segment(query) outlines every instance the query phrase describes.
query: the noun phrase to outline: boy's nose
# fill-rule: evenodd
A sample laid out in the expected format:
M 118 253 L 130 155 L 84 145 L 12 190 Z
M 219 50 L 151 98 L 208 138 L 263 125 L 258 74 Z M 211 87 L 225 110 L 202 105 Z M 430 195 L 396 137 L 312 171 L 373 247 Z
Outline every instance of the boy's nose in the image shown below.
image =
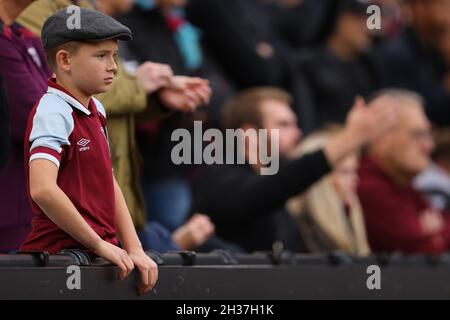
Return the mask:
M 115 75 L 117 72 L 118 68 L 117 64 L 113 58 L 110 64 L 107 69 L 108 72 L 113 72 Z

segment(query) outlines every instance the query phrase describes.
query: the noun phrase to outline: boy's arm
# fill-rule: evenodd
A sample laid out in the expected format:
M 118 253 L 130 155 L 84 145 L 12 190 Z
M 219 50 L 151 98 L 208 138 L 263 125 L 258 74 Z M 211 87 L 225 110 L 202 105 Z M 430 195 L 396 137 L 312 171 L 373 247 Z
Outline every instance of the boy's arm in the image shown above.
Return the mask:
M 134 252 L 143 251 L 142 245 L 138 237 L 133 224 L 131 216 L 127 207 L 125 199 L 116 179 L 114 177 L 115 205 L 116 203 L 116 218 L 117 236 L 123 248 L 128 252 Z
M 158 269 L 156 263 L 151 258 L 147 256 L 138 237 L 134 226 L 122 192 L 115 178 L 114 179 L 115 200 L 116 208 L 116 219 L 117 235 L 122 245 L 132 260 L 134 264 L 140 271 L 142 283 L 139 289 L 139 294 L 143 295 L 154 287 L 158 278 Z
M 127 253 L 123 250 L 101 239 L 99 235 L 95 232 L 83 218 L 66 194 L 57 186 L 58 167 L 50 161 L 43 159 L 37 159 L 30 162 L 30 194 L 33 200 L 55 224 L 77 241 L 88 249 L 118 266 L 121 270 L 120 277 L 124 278 L 133 270 L 133 264 Z

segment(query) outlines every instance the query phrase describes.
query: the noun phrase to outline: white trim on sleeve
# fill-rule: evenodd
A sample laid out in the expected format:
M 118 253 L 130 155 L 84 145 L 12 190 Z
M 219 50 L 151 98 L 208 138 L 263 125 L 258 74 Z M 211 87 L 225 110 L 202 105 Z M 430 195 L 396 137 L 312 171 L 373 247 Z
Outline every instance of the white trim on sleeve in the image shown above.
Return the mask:
M 59 170 L 60 164 L 60 163 L 57 158 L 49 154 L 45 153 L 36 153 L 31 156 L 29 162 L 30 164 L 33 160 L 40 159 L 45 159 L 50 161 L 55 164 L 58 168 Z

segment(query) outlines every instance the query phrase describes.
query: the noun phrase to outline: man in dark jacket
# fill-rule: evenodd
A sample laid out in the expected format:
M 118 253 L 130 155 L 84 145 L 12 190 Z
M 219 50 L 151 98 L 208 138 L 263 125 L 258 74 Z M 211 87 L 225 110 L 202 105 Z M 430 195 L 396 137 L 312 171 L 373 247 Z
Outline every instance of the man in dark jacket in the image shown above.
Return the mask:
M 367 96 L 379 87 L 379 79 L 375 62 L 370 52 L 372 41 L 370 32 L 366 24 L 368 3 L 358 0 L 341 0 L 339 5 L 339 9 L 336 17 L 335 28 L 328 37 L 324 45 L 316 49 L 301 52 L 299 58 L 299 67 L 310 87 L 315 112 L 314 125 L 315 129 L 331 122 L 343 123 L 354 98 L 358 95 Z
M 290 43 L 303 40 L 294 39 L 288 40 L 287 33 L 292 33 L 306 41 L 310 41 L 317 36 L 316 32 L 305 28 L 305 36 L 297 30 L 298 26 L 293 26 L 293 30 L 288 26 L 293 19 L 302 20 L 304 12 L 310 13 L 310 3 L 295 8 L 295 12 L 280 12 L 266 1 L 252 0 L 191 0 L 187 9 L 188 16 L 194 25 L 201 29 L 205 46 L 213 55 L 228 77 L 236 86 L 240 90 L 260 86 L 269 86 L 282 88 L 290 92 L 294 98 L 293 105 L 295 112 L 299 117 L 299 123 L 303 131 L 310 132 L 315 121 L 309 88 L 303 76 L 295 66 L 295 52 Z M 318 23 L 308 17 L 308 28 Z M 314 13 L 326 16 L 319 7 L 318 11 L 314 8 Z
M 349 115 L 346 127 L 342 133 L 331 139 L 324 149 L 301 158 L 290 160 L 301 136 L 296 117 L 290 106 L 292 99 L 287 93 L 278 89 L 268 88 L 255 88 L 241 93 L 224 108 L 224 124 L 227 129 L 241 129 L 247 132 L 260 129 L 268 129 L 269 133 L 268 139 L 269 145 L 279 145 L 278 155 L 285 163 L 280 167 L 278 172 L 272 175 L 259 175 L 264 167 L 258 153 L 264 145 L 259 139 L 253 148 L 247 147 L 240 151 L 244 154 L 246 164 L 212 165 L 198 181 L 194 195 L 194 209 L 209 215 L 216 225 L 216 234 L 226 240 L 237 243 L 248 251 L 263 250 L 271 250 L 276 242 L 286 249 L 297 251 L 302 250 L 301 241 L 293 220 L 284 207 L 289 198 L 304 192 L 315 182 L 330 171 L 334 164 L 392 126 L 396 119 L 396 114 L 391 107 L 386 108 L 375 105 L 367 108 L 359 98 Z M 277 133 L 271 129 L 278 129 L 279 139 L 276 138 Z M 236 150 L 226 150 L 231 153 Z M 251 159 L 258 159 L 252 163 Z
M 450 0 L 411 0 L 410 5 L 413 16 L 413 25 L 409 28 L 397 39 L 389 43 L 382 48 L 379 56 L 382 63 L 382 71 L 383 85 L 390 87 L 400 87 L 419 92 L 426 100 L 425 110 L 428 117 L 434 124 L 446 126 L 450 124 L 450 114 L 449 109 L 450 103 L 450 91 L 444 84 L 444 78 L 449 74 L 442 57 L 437 51 L 438 38 L 446 26 L 450 25 Z

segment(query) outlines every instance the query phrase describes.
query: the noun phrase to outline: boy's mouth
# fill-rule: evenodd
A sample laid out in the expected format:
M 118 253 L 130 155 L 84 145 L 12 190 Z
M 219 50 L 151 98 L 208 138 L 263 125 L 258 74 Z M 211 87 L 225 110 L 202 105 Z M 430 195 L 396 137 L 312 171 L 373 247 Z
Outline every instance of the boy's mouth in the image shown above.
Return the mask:
M 105 78 L 104 80 L 106 84 L 112 84 L 112 83 L 114 79 L 114 77 L 107 77 L 109 78 Z

